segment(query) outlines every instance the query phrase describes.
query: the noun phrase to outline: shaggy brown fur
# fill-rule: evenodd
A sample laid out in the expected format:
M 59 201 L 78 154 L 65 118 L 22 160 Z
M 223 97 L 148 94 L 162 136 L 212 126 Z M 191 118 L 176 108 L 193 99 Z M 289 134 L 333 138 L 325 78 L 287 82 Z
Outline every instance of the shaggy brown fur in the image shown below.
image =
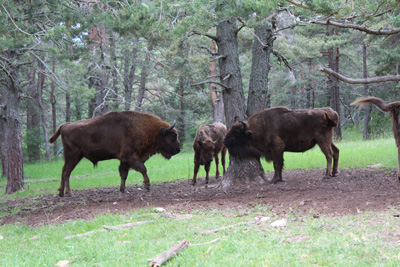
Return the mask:
M 206 172 L 206 184 L 210 183 L 209 182 L 209 171 L 211 162 L 215 157 L 216 169 L 216 180 L 219 176 L 219 171 L 218 167 L 219 163 L 219 159 L 218 154 L 221 153 L 221 159 L 223 168 L 223 172 L 225 175 L 225 166 L 226 148 L 223 144 L 223 140 L 227 131 L 226 126 L 221 123 L 214 123 L 212 124 L 204 125 L 200 126 L 198 130 L 194 141 L 193 146 L 195 152 L 194 159 L 194 175 L 192 181 L 192 185 L 196 185 L 196 179 L 199 168 L 199 165 L 204 165 Z
M 61 134 L 64 151 L 64 157 L 65 163 L 62 172 L 62 176 L 59 191 L 59 196 L 64 196 L 64 189 L 67 196 L 71 195 L 69 183 L 69 178 L 71 173 L 78 163 L 84 157 L 91 161 L 95 166 L 99 160 L 118 159 L 121 161 L 119 168 L 121 179 L 120 191 L 126 193 L 125 182 L 127 178 L 129 169 L 132 168 L 143 175 L 145 188 L 150 189 L 150 184 L 146 168 L 144 164 L 149 157 L 157 153 L 161 153 L 167 159 L 180 152 L 180 144 L 177 138 L 177 133 L 173 126 L 153 114 L 143 113 L 132 111 L 122 111 L 120 112 L 111 112 L 101 116 L 85 120 L 78 121 L 61 125 L 50 139 L 52 144 Z
M 391 118 L 392 124 L 392 129 L 398 150 L 398 178 L 400 181 L 400 101 L 392 102 L 388 104 L 384 104 L 386 103 L 381 99 L 376 97 L 364 97 L 366 98 L 361 98 L 350 104 L 353 105 L 357 105 L 361 107 L 363 107 L 368 104 L 372 104 L 376 106 L 380 109 L 385 112 L 389 112 Z
M 275 173 L 271 183 L 282 181 L 282 171 L 284 163 L 283 155 L 284 151 L 295 152 L 304 152 L 312 148 L 317 144 L 325 155 L 327 160 L 327 167 L 324 179 L 336 175 L 338 168 L 339 149 L 334 144 L 332 139 L 333 135 L 333 129 L 338 123 L 338 114 L 330 108 L 319 108 L 308 110 L 291 110 L 284 107 L 275 107 L 263 111 L 250 117 L 247 122 L 236 122 L 230 129 L 225 138 L 224 142 L 232 156 L 239 157 L 264 157 L 268 161 L 273 161 Z M 331 175 L 332 163 L 333 157 L 333 169 Z

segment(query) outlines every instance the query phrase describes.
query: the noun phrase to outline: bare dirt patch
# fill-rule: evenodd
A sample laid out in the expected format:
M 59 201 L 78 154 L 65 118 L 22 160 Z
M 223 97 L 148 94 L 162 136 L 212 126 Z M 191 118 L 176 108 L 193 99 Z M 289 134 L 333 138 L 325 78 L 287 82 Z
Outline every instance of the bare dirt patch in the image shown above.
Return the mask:
M 284 172 L 284 182 L 275 185 L 269 184 L 237 187 L 224 191 L 218 187 L 220 182 L 211 177 L 209 186 L 204 186 L 204 178 L 200 178 L 196 186 L 191 186 L 189 180 L 153 185 L 150 192 L 138 186 L 126 188 L 131 192 L 127 194 L 121 194 L 117 188 L 96 188 L 88 190 L 73 191 L 75 198 L 61 198 L 56 195 L 46 195 L 29 199 L 20 199 L 7 201 L 1 205 L 0 212 L 10 214 L 0 218 L 0 224 L 7 224 L 19 222 L 34 226 L 45 224 L 61 223 L 78 219 L 90 219 L 99 214 L 112 213 L 126 213 L 141 208 L 162 207 L 168 209 L 188 212 L 204 209 L 228 209 L 247 210 L 257 205 L 268 205 L 272 211 L 282 214 L 293 212 L 332 216 L 355 213 L 369 210 L 376 211 L 386 210 L 391 208 L 400 209 L 400 183 L 397 179 L 397 175 L 395 169 L 350 169 L 340 170 L 339 175 L 328 180 L 322 180 L 324 170 L 297 170 Z M 272 173 L 266 173 L 267 177 L 272 177 Z

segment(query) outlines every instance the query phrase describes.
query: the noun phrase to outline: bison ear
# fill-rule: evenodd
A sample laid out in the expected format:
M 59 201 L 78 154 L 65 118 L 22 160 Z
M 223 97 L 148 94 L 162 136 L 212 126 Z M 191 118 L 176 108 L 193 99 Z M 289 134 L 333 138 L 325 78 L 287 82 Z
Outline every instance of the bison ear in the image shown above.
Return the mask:
M 249 140 L 253 139 L 253 132 L 252 132 L 249 130 L 248 129 L 245 133 L 245 135 Z

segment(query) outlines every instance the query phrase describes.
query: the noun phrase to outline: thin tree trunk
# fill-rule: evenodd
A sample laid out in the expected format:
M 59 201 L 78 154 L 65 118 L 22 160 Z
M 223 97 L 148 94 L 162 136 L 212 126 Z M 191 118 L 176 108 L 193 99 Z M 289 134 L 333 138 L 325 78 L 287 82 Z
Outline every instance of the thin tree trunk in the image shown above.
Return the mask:
M 252 54 L 252 64 L 250 78 L 248 97 L 247 108 L 247 116 L 250 116 L 260 112 L 266 108 L 268 97 L 268 76 L 270 68 L 270 55 L 272 51 L 273 47 L 273 43 L 276 38 L 272 34 L 272 30 L 270 26 L 265 24 L 255 28 L 255 35 L 258 37 L 254 37 L 253 43 Z
M 179 114 L 177 127 L 178 135 L 179 140 L 182 145 L 185 140 L 185 128 L 184 109 L 184 97 L 185 81 L 184 77 L 180 76 L 178 86 L 178 91 L 179 99 L 178 106 Z
M 43 96 L 43 87 L 45 79 L 45 75 L 44 73 L 45 71 L 43 63 L 39 60 L 38 65 L 39 70 L 38 75 L 37 94 L 37 98 L 36 100 L 40 109 L 41 113 L 41 118 L 44 137 L 46 158 L 49 162 L 50 160 L 50 146 L 48 140 L 48 132 L 47 130 L 45 109 L 44 108 L 42 94 Z
M 51 83 L 51 91 L 50 98 L 52 113 L 52 129 L 53 133 L 56 132 L 57 126 L 57 120 L 56 107 L 55 88 L 55 84 L 53 80 Z M 57 154 L 58 152 L 58 144 L 57 139 L 54 143 L 53 148 L 53 154 L 54 158 Z M 56 59 L 57 58 L 53 57 L 52 68 L 52 72 L 55 73 L 55 67 Z
M 31 61 L 32 68 L 29 70 L 27 79 L 29 80 L 28 87 L 28 95 L 31 97 L 26 101 L 27 111 L 27 121 L 26 128 L 27 126 L 26 138 L 27 154 L 29 162 L 34 162 L 40 160 L 40 136 L 40 118 L 39 113 L 40 113 L 37 101 L 36 73 L 36 70 L 34 66 L 35 61 L 33 58 Z
M 7 71 L 6 74 L 6 85 L 2 91 L 3 101 L 3 107 L 1 115 L 1 126 L 2 138 L 1 142 L 2 152 L 2 166 L 6 171 L 4 176 L 7 177 L 7 182 L 5 194 L 11 194 L 17 191 L 24 189 L 23 158 L 22 151 L 22 142 L 20 110 L 20 104 L 21 90 L 19 82 L 19 69 L 11 65 L 6 67 Z M 11 63 L 16 56 L 14 52 L 9 51 L 7 56 L 11 59 Z
M 69 92 L 66 92 L 66 103 L 65 120 L 66 122 L 70 122 L 71 120 L 71 97 Z
M 129 51 L 126 51 L 126 54 L 124 62 L 124 80 L 123 82 L 124 86 L 125 108 L 125 110 L 130 110 L 130 107 L 132 103 L 132 89 L 135 73 L 137 63 L 136 62 L 137 54 L 138 50 L 137 48 L 138 42 L 137 38 L 134 42 L 131 55 L 129 55 Z
M 152 50 L 152 43 L 150 40 L 147 49 L 144 63 L 142 67 L 140 80 L 139 89 L 136 100 L 135 111 L 141 111 L 141 108 L 146 88 L 146 84 L 149 71 L 150 59 L 150 53 Z
M 110 37 L 111 65 L 112 69 L 111 73 L 112 79 L 112 89 L 114 96 L 113 102 L 114 110 L 118 110 L 119 108 L 119 103 L 118 90 L 118 86 L 117 67 L 118 69 L 117 59 L 115 51 L 115 47 L 114 36 L 112 32 L 110 35 Z
M 369 124 L 370 120 L 370 115 L 372 107 L 371 103 L 365 107 L 364 123 L 363 136 L 363 140 L 367 140 L 370 139 L 370 133 L 371 133 Z M 367 47 L 365 43 L 363 41 L 363 78 L 368 78 L 367 63 Z M 369 96 L 369 88 L 368 84 L 364 84 L 364 94 L 365 96 Z
M 217 24 L 216 41 L 218 48 L 218 55 L 224 57 L 219 59 L 220 75 L 220 81 L 224 86 L 223 94 L 225 117 L 228 130 L 236 120 L 245 120 L 247 117 L 245 113 L 245 104 L 240 66 L 239 60 L 236 19 L 229 19 Z M 264 181 L 264 171 L 258 158 L 237 159 L 230 154 L 229 166 L 222 179 L 222 186 L 225 188 L 233 186 L 237 184 L 250 183 Z

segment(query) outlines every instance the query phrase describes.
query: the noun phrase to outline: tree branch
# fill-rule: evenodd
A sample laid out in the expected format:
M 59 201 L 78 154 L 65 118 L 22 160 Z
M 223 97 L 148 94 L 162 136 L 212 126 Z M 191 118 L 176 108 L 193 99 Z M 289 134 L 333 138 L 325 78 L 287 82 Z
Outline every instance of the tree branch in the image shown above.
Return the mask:
M 393 81 L 398 82 L 400 81 L 400 75 L 379 76 L 378 77 L 357 79 L 349 78 L 338 73 L 330 69 L 320 66 L 319 65 L 318 70 L 322 72 L 330 75 L 346 83 L 351 84 L 364 84 L 377 83 Z
M 205 80 L 207 81 L 198 82 L 200 83 L 193 84 L 191 85 L 195 86 L 207 83 L 211 83 L 216 84 L 228 90 L 229 90 L 231 89 L 227 86 L 219 82 L 212 80 Z
M 400 28 L 396 28 L 389 30 L 384 30 L 381 28 L 377 30 L 370 29 L 364 26 L 359 25 L 355 24 L 346 24 L 328 20 L 323 21 L 321 20 L 312 20 L 311 23 L 316 24 L 326 25 L 330 25 L 335 26 L 341 28 L 348 28 L 358 30 L 369 34 L 378 35 L 391 35 L 395 34 L 400 33 Z
M 216 36 L 207 34 L 204 34 L 197 31 L 192 31 L 186 36 L 189 37 L 193 35 L 199 35 L 207 37 L 215 41 L 219 40 L 218 39 Z
M 277 57 L 279 62 L 283 62 L 289 70 L 293 70 L 292 69 L 289 63 L 284 56 L 274 49 L 272 49 L 272 53 Z

